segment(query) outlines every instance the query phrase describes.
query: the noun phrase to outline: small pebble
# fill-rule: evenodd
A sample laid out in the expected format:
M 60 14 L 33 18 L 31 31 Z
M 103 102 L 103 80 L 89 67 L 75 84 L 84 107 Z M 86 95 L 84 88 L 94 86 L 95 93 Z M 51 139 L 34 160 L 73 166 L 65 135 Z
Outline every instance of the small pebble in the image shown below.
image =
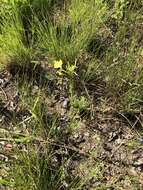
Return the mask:
M 3 84 L 4 82 L 4 80 L 2 79 L 0 79 L 0 84 Z
M 11 151 L 13 147 L 12 144 L 6 144 L 4 148 L 6 152 L 7 151 L 10 152 Z
M 63 108 L 67 109 L 68 105 L 68 101 L 69 103 L 68 98 L 67 98 L 63 101 L 62 106 Z
M 4 121 L 5 117 L 6 116 L 2 116 L 0 119 L 0 123 Z
M 138 138 L 139 143 L 142 144 L 143 144 L 143 137 L 139 137 L 141 138 Z
M 2 154 L 0 154 L 0 161 L 3 161 L 8 162 L 8 157 Z
M 143 165 L 143 157 L 139 158 L 134 162 L 134 165 L 138 166 Z
M 84 135 L 87 139 L 90 135 L 89 132 L 85 132 Z

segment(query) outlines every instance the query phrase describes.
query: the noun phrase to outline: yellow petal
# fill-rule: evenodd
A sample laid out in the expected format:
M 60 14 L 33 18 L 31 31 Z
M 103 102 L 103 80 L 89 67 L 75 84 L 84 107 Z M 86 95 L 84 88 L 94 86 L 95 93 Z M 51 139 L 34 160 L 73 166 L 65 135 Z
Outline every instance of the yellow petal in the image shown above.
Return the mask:
M 54 61 L 54 67 L 55 69 L 59 69 L 62 68 L 63 63 L 62 60 L 58 60 L 60 61 Z

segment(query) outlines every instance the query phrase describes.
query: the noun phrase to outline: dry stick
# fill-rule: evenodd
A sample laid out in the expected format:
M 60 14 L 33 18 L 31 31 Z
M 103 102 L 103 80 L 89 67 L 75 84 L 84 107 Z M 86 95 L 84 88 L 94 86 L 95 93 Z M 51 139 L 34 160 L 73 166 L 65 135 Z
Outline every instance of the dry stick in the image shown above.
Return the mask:
M 84 81 L 82 81 L 82 84 L 88 97 L 90 100 L 90 96 L 86 87 Z
M 14 142 L 14 139 L 10 138 L 0 138 L 0 141 L 3 141 Z
M 118 112 L 120 116 L 121 115 L 125 120 L 126 118 L 126 120 L 131 127 L 131 129 L 135 131 L 138 136 L 140 136 L 140 135 L 137 130 L 134 129 L 134 128 L 136 124 L 136 120 L 135 123 L 134 122 L 133 126 L 127 117 L 122 114 L 123 113 Z
M 6 99 L 7 100 L 8 100 L 8 96 L 7 95 L 1 86 L 0 88 L 4 95 Z
M 94 160 L 102 162 L 100 161 L 102 160 L 94 157 L 89 153 L 82 152 L 82 151 L 74 147 L 66 146 L 68 145 L 54 143 L 51 139 L 43 140 L 40 139 L 35 137 L 31 137 L 31 139 L 28 139 L 32 142 L 33 141 L 43 142 L 43 144 L 45 144 L 50 143 L 51 145 L 60 147 L 74 151 L 84 155 L 85 156 L 91 156 Z M 8 138 L 0 138 L 0 141 L 4 141 L 15 142 L 16 139 Z M 26 134 L 25 137 L 27 137 Z
M 118 147 L 114 149 L 113 153 L 111 154 L 110 158 L 118 151 L 121 146 L 125 144 L 125 142 L 121 142 Z
M 30 120 L 33 116 L 31 116 L 25 119 L 21 122 L 17 124 L 18 126 L 25 123 L 26 122 Z
M 8 100 L 8 96 L 7 95 L 1 86 L 0 88 L 4 95 L 6 99 L 6 101 L 8 101 L 7 103 L 2 110 L 3 111 L 6 107 L 7 109 L 7 105 L 8 106 L 10 102 Z

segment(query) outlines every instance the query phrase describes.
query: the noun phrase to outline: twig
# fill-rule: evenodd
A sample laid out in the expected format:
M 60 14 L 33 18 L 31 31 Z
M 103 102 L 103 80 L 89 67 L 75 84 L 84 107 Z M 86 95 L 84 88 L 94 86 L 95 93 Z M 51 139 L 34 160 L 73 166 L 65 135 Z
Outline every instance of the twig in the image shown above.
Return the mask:
M 1 86 L 0 88 L 4 95 L 6 99 L 7 100 L 8 100 L 8 96 L 7 95 Z

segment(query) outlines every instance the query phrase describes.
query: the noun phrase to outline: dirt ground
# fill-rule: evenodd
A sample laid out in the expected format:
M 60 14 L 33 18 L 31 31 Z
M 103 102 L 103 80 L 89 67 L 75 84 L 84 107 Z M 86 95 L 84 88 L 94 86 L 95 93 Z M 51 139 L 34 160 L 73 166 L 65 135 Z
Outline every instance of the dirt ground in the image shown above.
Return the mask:
M 70 135 L 65 128 L 67 127 L 70 109 L 68 105 L 68 94 L 66 93 L 67 83 L 66 78 L 63 85 L 61 88 L 54 77 L 48 84 L 47 92 L 44 91 L 44 96 L 43 103 L 48 105 L 49 115 L 57 114 L 60 118 L 59 129 L 61 133 L 60 142 L 57 142 L 62 146 L 52 145 L 57 152 L 54 164 L 59 163 L 62 157 L 69 157 L 74 154 L 65 165 L 65 170 L 67 183 L 72 180 L 72 177 L 77 176 L 88 176 L 87 172 L 91 169 L 96 168 L 95 177 L 90 178 L 84 186 L 83 189 L 91 190 L 98 189 L 114 190 L 118 189 L 129 190 L 127 189 L 136 190 L 143 190 L 143 142 L 141 121 L 142 117 L 141 113 L 135 116 L 125 115 L 116 111 L 116 109 L 113 109 L 113 105 L 107 105 L 102 102 L 97 105 L 93 105 L 93 109 L 88 111 L 94 115 L 90 118 L 81 116 L 78 129 Z M 30 133 L 27 128 L 29 114 L 25 107 L 21 106 L 21 98 L 17 81 L 17 76 L 9 70 L 6 69 L 0 72 L 0 161 L 1 165 L 0 170 L 0 175 L 5 179 L 6 173 L 11 169 L 7 167 L 8 163 L 13 161 L 16 157 L 15 153 L 12 146 L 16 146 L 12 138 L 15 135 L 22 135 L 26 133 Z M 38 92 L 41 87 L 38 80 L 35 80 L 32 84 L 32 89 L 29 96 L 31 96 Z M 15 121 L 22 122 L 24 123 L 19 127 L 15 126 Z M 51 97 L 51 102 L 48 101 Z

